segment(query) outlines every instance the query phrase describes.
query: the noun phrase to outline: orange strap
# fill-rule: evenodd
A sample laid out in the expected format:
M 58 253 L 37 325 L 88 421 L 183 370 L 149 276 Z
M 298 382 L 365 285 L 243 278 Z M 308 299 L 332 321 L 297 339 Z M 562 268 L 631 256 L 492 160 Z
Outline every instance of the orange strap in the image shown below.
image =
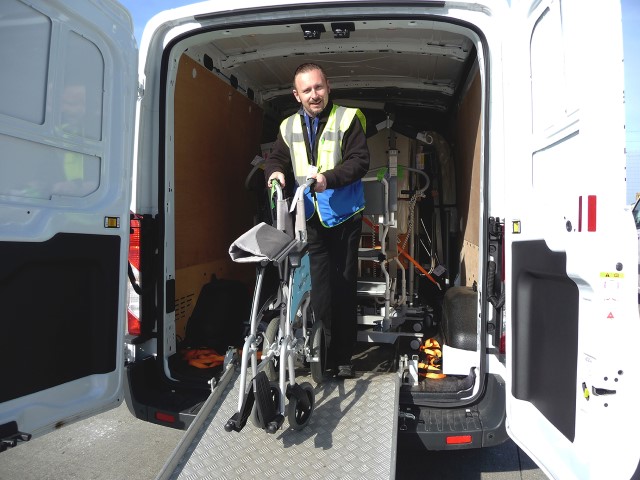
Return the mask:
M 439 284 L 417 261 L 413 258 L 399 245 L 397 245 L 397 248 L 400 253 L 411 262 L 413 263 L 416 268 L 432 282 L 432 283 L 440 288 Z M 371 228 L 375 231 L 378 231 L 379 225 L 372 223 L 368 218 L 363 216 L 363 221 Z
M 432 338 L 428 338 L 420 348 L 421 349 L 423 361 L 418 362 L 419 376 L 434 379 L 446 378 L 445 374 L 441 373 L 440 360 L 441 362 L 442 355 L 439 342 Z
M 422 273 L 434 284 L 439 287 L 438 283 L 420 264 L 406 252 L 403 248 L 398 245 L 397 247 L 399 252 L 406 258 L 414 264 L 418 270 Z
M 378 230 L 379 226 L 370 221 L 367 217 L 363 216 L 363 221 L 371 228 L 376 231 Z
M 225 356 L 218 354 L 214 349 L 187 349 L 182 351 L 183 359 L 187 361 L 188 364 L 195 367 L 204 369 L 208 368 L 212 368 L 223 364 Z

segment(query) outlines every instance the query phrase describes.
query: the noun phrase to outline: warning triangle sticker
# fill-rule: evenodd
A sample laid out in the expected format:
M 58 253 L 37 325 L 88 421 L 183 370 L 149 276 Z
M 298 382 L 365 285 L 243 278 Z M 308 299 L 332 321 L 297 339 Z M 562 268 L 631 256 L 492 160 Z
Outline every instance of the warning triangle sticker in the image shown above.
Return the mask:
M 611 312 L 610 312 L 607 317 L 609 319 L 613 319 L 614 317 L 613 313 Z

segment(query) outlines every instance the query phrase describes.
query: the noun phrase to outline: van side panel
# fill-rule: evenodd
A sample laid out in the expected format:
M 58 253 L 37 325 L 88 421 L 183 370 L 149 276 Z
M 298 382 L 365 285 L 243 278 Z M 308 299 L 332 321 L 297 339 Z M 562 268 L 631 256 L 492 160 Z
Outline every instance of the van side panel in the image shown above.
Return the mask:
M 119 267 L 120 237 L 116 236 L 68 234 L 61 233 L 44 242 L 0 242 L 0 303 L 3 309 L 0 336 L 0 377 L 4 380 L 0 392 L 0 403 L 90 375 L 114 371 L 118 321 Z
M 175 103 L 175 219 L 176 309 L 177 334 L 180 335 L 186 321 L 190 315 L 201 287 L 210 280 L 212 273 L 219 277 L 241 280 L 252 287 L 255 277 L 255 270 L 251 265 L 244 266 L 232 263 L 228 254 L 229 245 L 239 236 L 251 227 L 256 210 L 256 194 L 244 189 L 245 179 L 252 167 L 250 162 L 259 154 L 263 111 L 256 104 L 192 59 L 183 54 L 180 61 L 176 82 Z
M 457 126 L 456 130 L 457 134 L 455 154 L 458 167 L 456 189 L 457 193 L 458 209 L 463 238 L 460 256 L 461 268 L 460 276 L 462 285 L 471 286 L 475 280 L 480 283 L 478 277 L 479 254 L 480 210 L 481 206 L 480 199 L 481 151 L 481 102 L 482 96 L 480 75 L 478 72 L 470 85 L 469 90 L 463 100 L 456 120 Z

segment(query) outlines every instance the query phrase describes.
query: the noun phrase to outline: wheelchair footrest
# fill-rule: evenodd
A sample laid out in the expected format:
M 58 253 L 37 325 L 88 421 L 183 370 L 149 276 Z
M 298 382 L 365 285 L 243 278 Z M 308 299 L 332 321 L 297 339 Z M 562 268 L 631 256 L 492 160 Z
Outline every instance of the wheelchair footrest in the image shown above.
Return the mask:
M 255 383 L 255 395 L 256 407 L 258 411 L 258 415 L 262 422 L 262 427 L 269 433 L 275 433 L 280 427 L 284 420 L 283 416 L 279 414 L 279 392 L 274 392 L 265 371 L 260 371 L 253 380 Z
M 250 388 L 247 392 L 246 396 L 241 409 L 237 412 L 228 420 L 224 426 L 225 431 L 229 432 L 233 431 L 240 432 L 244 428 L 251 413 L 254 403 L 254 399 L 255 399 L 253 390 Z
M 277 414 L 273 420 L 267 424 L 266 428 L 265 429 L 267 433 L 274 434 L 280 429 L 284 422 L 284 416 L 280 414 Z

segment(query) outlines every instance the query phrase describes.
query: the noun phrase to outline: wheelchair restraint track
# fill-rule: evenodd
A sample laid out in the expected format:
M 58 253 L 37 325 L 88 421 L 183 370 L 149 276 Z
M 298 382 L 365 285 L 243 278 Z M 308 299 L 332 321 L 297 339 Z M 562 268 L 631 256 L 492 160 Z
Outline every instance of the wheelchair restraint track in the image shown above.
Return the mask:
M 170 478 L 175 479 L 234 479 L 259 478 L 350 479 L 373 478 L 378 479 L 395 478 L 396 438 L 398 411 L 399 379 L 396 373 L 364 373 L 355 379 L 341 380 L 329 380 L 315 387 L 316 406 L 309 424 L 301 432 L 291 429 L 286 418 L 282 429 L 272 436 L 255 427 L 250 420 L 241 432 L 225 432 L 223 426 L 233 414 L 237 406 L 239 375 L 236 371 L 217 404 L 211 411 L 194 440 L 178 463 Z M 314 386 L 310 378 L 298 376 L 297 382 L 309 381 Z

